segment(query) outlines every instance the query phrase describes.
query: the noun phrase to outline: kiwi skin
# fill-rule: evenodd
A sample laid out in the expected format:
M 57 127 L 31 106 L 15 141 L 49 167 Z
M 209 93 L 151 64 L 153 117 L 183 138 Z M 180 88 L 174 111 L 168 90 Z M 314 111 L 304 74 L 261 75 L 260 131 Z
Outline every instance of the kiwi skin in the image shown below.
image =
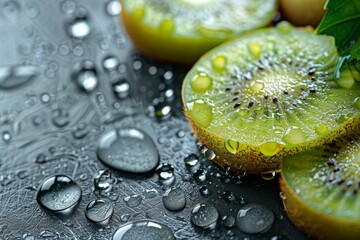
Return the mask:
M 224 146 L 225 139 L 209 131 L 195 122 L 188 113 L 186 107 L 184 107 L 184 111 L 185 115 L 200 143 L 204 144 L 215 152 L 216 156 L 214 160 L 211 160 L 223 168 L 230 167 L 230 170 L 234 172 L 245 172 L 251 174 L 260 174 L 269 171 L 280 170 L 281 160 L 285 157 L 299 152 L 316 148 L 321 146 L 333 140 L 337 137 L 343 134 L 353 133 L 360 128 L 360 118 L 354 118 L 347 121 L 342 128 L 337 128 L 330 132 L 328 132 L 326 137 L 311 143 L 306 142 L 295 147 L 291 147 L 281 146 L 279 152 L 272 156 L 265 156 L 260 150 L 259 146 L 240 144 L 236 154 L 230 153 Z M 184 96 L 182 96 L 183 103 L 185 103 Z M 183 87 L 184 89 L 184 82 Z
M 324 214 L 311 208 L 304 204 L 302 202 L 296 194 L 291 188 L 284 177 L 282 175 L 279 180 L 280 182 L 280 187 L 282 194 L 282 200 L 286 211 L 289 217 L 295 225 L 305 232 L 310 236 L 319 239 L 350 239 L 359 239 L 360 233 L 360 223 L 352 222 L 344 220 L 340 220 Z
M 161 61 L 173 63 L 179 65 L 191 66 L 203 53 L 219 44 L 223 40 L 222 38 L 210 37 L 205 42 L 201 39 L 196 39 L 176 38 L 171 35 L 167 36 L 162 36 L 158 33 L 158 29 L 147 27 L 142 24 L 123 8 L 121 13 L 120 18 L 126 31 L 136 48 L 140 50 L 145 56 L 156 59 Z M 181 46 L 181 50 L 176 46 Z

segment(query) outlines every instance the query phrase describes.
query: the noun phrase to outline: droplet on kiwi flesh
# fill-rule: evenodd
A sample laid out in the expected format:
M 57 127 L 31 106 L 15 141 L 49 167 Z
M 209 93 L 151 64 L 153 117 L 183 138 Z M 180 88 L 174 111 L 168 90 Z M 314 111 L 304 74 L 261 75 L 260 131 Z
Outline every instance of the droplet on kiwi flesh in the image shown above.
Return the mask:
M 343 136 L 322 147 L 317 149 L 296 154 L 283 160 L 282 169 L 282 174 L 287 183 L 285 188 L 291 188 L 299 198 L 303 204 L 312 209 L 313 212 L 321 212 L 324 216 L 335 219 L 337 223 L 346 222 L 352 225 L 355 230 L 356 226 L 360 227 L 360 166 L 360 132 L 355 134 Z M 322 226 L 323 230 L 328 231 L 327 226 Z M 296 205 L 297 211 L 303 207 L 297 206 Z M 288 211 L 293 211 L 293 209 L 288 209 Z M 321 219 L 315 220 L 321 222 Z

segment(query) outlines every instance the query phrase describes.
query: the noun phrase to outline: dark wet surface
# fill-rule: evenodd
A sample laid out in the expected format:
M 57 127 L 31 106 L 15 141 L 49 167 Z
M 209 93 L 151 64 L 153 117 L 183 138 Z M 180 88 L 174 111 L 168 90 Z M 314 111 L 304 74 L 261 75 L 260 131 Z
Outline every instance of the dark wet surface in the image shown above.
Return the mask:
M 237 176 L 220 169 L 199 152 L 199 148 L 182 113 L 180 94 L 180 86 L 187 69 L 151 61 L 138 54 L 124 34 L 118 20 L 119 6 L 116 1 L 102 0 L 52 1 L 45 0 L 31 1 L 18 1 L 0 0 L 0 227 L 0 239 L 110 239 L 122 225 L 137 221 L 154 222 L 167 225 L 176 239 L 299 239 L 306 238 L 289 221 L 282 206 L 276 177 L 269 182 L 257 176 Z M 139 129 L 151 138 L 159 156 L 159 166 L 152 166 L 155 160 L 148 159 L 154 152 L 149 153 L 139 141 L 127 141 L 129 148 L 107 148 L 117 156 L 121 154 L 135 157 L 134 162 L 138 165 L 113 169 L 99 160 L 97 150 L 102 136 L 119 129 Z M 82 197 L 71 213 L 59 215 L 40 206 L 36 200 L 37 191 L 44 180 L 56 174 L 67 175 L 81 188 Z M 267 232 L 253 235 L 242 233 L 234 222 L 240 209 L 250 203 L 261 204 L 274 213 L 274 222 Z M 191 213 L 196 205 L 203 203 L 213 206 L 217 211 L 219 216 L 212 229 L 202 229 L 191 224 Z M 90 214 L 97 221 L 109 217 L 109 202 L 113 208 L 113 214 L 108 224 L 95 224 L 86 218 L 85 213 L 88 204 L 97 199 L 106 199 L 106 204 Z M 184 201 L 182 194 L 166 199 L 168 205 L 183 210 L 169 211 L 163 204 L 163 195 L 171 186 L 184 190 L 186 201 L 184 208 L 174 201 Z M 141 228 L 141 235 L 146 239 L 146 228 Z M 147 159 L 148 164 L 141 165 L 141 158 Z M 46 201 L 58 201 L 57 196 Z M 147 233 L 156 235 L 156 231 L 151 230 Z

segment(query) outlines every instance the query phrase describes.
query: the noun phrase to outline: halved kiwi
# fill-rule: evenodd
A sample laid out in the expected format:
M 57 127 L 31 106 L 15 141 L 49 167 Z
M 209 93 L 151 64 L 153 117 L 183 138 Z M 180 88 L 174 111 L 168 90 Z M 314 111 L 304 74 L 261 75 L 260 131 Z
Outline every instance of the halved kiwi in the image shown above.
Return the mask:
M 280 182 L 282 193 L 283 202 L 289 216 L 296 225 L 311 236 L 321 239 L 359 239 L 360 235 L 360 134 L 354 134 L 352 135 L 347 135 L 335 140 L 327 145 L 318 149 L 299 153 L 283 160 L 282 165 L 282 176 Z
M 159 59 L 179 63 L 192 64 L 205 52 L 222 42 L 239 34 L 268 25 L 271 21 L 277 9 L 277 0 L 271 0 L 190 0 L 121 0 L 122 8 L 121 18 L 124 26 L 128 34 L 135 44 L 144 54 Z
M 339 57 L 331 36 L 317 36 L 309 29 L 296 29 L 286 23 L 282 23 L 276 28 L 258 30 L 219 46 L 201 58 L 187 74 L 182 87 L 182 98 L 185 112 L 199 141 L 215 151 L 217 155 L 214 161 L 235 171 L 245 171 L 249 173 L 259 173 L 280 168 L 280 159 L 284 156 L 323 145 L 343 133 L 350 132 L 357 128 L 360 121 L 360 84 L 354 81 L 349 89 L 339 87 L 332 78 L 334 65 Z

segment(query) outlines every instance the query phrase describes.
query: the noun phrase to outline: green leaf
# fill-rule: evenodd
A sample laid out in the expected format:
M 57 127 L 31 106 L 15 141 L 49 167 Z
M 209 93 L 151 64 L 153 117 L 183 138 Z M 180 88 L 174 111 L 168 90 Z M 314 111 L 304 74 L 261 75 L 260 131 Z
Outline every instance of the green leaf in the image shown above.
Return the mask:
M 339 61 L 335 68 L 335 77 L 338 78 L 340 71 L 345 65 L 349 61 L 353 63 L 360 61 L 360 0 L 328 0 L 325 6 L 327 11 L 317 29 L 317 34 L 324 34 L 334 36 L 336 45 L 337 46 L 340 57 Z

